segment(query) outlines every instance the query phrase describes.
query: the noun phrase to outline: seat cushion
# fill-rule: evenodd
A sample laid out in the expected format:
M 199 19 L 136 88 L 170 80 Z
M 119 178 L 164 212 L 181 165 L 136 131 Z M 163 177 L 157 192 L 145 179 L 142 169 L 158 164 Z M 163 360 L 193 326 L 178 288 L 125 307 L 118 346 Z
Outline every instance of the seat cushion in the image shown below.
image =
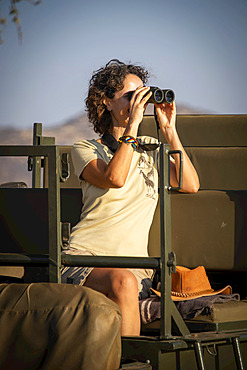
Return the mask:
M 225 302 L 224 304 L 216 303 L 213 306 L 210 314 L 208 315 L 200 315 L 195 318 L 194 317 L 194 321 L 221 322 L 226 322 L 243 321 L 247 321 L 247 300 L 243 300 L 238 302 L 234 301 Z
M 201 314 L 191 319 L 184 320 L 191 332 L 204 331 L 229 330 L 247 329 L 247 300 L 238 301 L 234 300 L 235 301 L 229 301 L 222 303 L 214 303 L 210 310 L 207 310 L 207 314 Z M 146 324 L 142 324 L 142 329 L 143 333 L 153 331 L 160 331 L 160 321 L 161 320 L 157 319 L 153 321 Z M 160 315 L 160 310 L 158 310 L 156 305 L 153 310 L 150 306 L 148 308 L 153 317 Z
M 121 355 L 121 314 L 119 306 L 110 300 L 102 294 L 85 287 L 61 284 L 45 283 L 35 283 L 33 284 L 0 284 L 0 369 L 7 369 L 56 369 L 111 369 L 119 367 Z

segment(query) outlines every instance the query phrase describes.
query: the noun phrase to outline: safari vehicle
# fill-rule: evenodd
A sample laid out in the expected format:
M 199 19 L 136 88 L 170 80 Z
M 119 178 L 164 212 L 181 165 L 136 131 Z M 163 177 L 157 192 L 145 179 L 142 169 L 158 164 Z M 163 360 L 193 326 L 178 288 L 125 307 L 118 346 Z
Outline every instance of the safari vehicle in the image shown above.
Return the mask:
M 146 369 L 244 369 L 247 362 L 247 115 L 177 115 L 177 129 L 182 142 L 199 175 L 201 187 L 197 194 L 183 194 L 169 186 L 169 164 L 172 153 L 161 136 L 160 141 L 160 197 L 149 238 L 149 258 L 78 256 L 61 255 L 62 248 L 66 248 L 71 227 L 79 220 L 82 203 L 78 180 L 74 177 L 69 146 L 56 146 L 54 138 L 42 137 L 42 124 L 34 124 L 33 146 L 0 146 L 0 156 L 28 156 L 29 169 L 33 174 L 32 188 L 0 186 L 0 227 L 2 239 L 0 255 L 2 282 L 9 280 L 13 295 L 24 282 L 29 287 L 31 282 L 35 282 L 37 287 L 44 281 L 59 287 L 61 265 L 113 267 L 152 268 L 156 270 L 161 282 L 161 317 L 142 326 L 141 337 L 121 337 L 121 343 L 116 339 L 105 363 L 101 362 L 102 351 L 98 349 L 97 343 L 102 345 L 119 335 L 119 327 L 115 326 L 115 334 L 109 332 L 107 338 L 92 325 L 90 333 L 98 338 L 91 342 L 94 349 L 90 356 L 98 357 L 98 369 L 117 367 L 107 360 L 121 352 L 122 362 L 117 358 L 119 368 Z M 241 299 L 222 303 L 215 303 L 208 312 L 191 319 L 183 319 L 177 307 L 171 298 L 171 287 L 172 275 L 176 270 L 176 264 L 192 269 L 204 265 L 213 289 L 217 290 L 229 284 Z M 10 340 L 11 328 L 2 325 L 0 320 L 1 346 L 0 364 L 9 364 L 13 355 L 7 356 L 9 343 L 16 349 Z M 145 116 L 139 130 L 140 135 L 157 136 L 154 116 Z M 67 357 L 73 357 L 67 346 L 80 348 L 77 342 L 62 344 Z M 44 360 L 31 368 L 50 368 Z M 1 316 L 8 308 L 8 302 L 3 306 L 0 293 Z M 72 358 L 70 368 L 95 368 L 84 365 L 77 367 Z M 18 324 L 22 339 L 27 328 Z M 55 345 L 53 341 L 53 346 L 43 350 L 47 357 Z M 104 319 L 108 327 L 111 323 L 110 316 Z M 87 316 L 87 321 L 97 321 L 95 317 Z M 65 368 L 66 360 L 56 368 Z M 7 361 L 1 361 L 4 352 Z M 100 299 L 98 292 L 94 302 Z M 44 293 L 44 285 L 39 290 Z M 18 337 L 15 343 L 18 347 Z

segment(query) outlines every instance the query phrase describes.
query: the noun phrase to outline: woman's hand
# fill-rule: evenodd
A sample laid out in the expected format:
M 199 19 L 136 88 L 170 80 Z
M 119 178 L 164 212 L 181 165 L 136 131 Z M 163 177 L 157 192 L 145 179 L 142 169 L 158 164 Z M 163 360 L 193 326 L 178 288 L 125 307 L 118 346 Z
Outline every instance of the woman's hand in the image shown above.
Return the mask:
M 136 124 L 139 126 L 143 118 L 143 115 L 147 105 L 147 102 L 153 93 L 149 91 L 151 87 L 138 87 L 133 93 L 132 97 L 130 101 L 129 116 L 129 124 Z
M 181 143 L 177 133 L 175 125 L 176 121 L 176 110 L 175 101 L 171 104 L 167 103 L 163 104 L 155 104 L 158 119 L 161 130 L 167 141 L 170 146 L 171 150 L 180 150 L 183 154 L 183 184 L 181 190 L 179 190 L 183 192 L 194 193 L 198 191 L 200 185 L 198 176 L 196 171 L 185 151 Z M 170 173 L 170 181 L 172 186 L 177 187 L 178 185 L 180 162 L 179 157 L 176 153 L 173 157 L 174 157 L 175 162 L 171 162 Z
M 174 100 L 173 103 L 169 104 L 170 103 L 160 104 L 155 104 L 155 106 L 160 127 L 164 135 L 168 141 L 169 142 L 170 135 L 174 132 L 175 128 L 176 118 L 176 106 Z

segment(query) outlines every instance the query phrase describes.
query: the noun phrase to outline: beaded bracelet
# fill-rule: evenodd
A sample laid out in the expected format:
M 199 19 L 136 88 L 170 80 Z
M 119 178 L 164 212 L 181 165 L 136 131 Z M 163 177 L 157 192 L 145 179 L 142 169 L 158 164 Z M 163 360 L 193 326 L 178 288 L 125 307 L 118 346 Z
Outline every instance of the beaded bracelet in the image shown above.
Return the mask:
M 118 142 L 120 143 L 124 143 L 131 144 L 134 150 L 138 147 L 138 143 L 137 139 L 136 139 L 132 136 L 126 135 L 128 136 L 123 136 L 119 138 Z

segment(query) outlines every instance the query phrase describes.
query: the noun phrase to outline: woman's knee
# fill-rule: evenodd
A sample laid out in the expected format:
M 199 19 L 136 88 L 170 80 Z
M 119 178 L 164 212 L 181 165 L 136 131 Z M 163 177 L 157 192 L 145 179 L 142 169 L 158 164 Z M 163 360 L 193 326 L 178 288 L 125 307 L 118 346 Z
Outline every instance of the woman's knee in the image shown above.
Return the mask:
M 111 275 L 111 279 L 112 293 L 117 296 L 130 296 L 134 295 L 138 296 L 138 287 L 137 280 L 135 276 L 131 271 L 122 269 L 115 269 L 117 270 L 112 270 Z

